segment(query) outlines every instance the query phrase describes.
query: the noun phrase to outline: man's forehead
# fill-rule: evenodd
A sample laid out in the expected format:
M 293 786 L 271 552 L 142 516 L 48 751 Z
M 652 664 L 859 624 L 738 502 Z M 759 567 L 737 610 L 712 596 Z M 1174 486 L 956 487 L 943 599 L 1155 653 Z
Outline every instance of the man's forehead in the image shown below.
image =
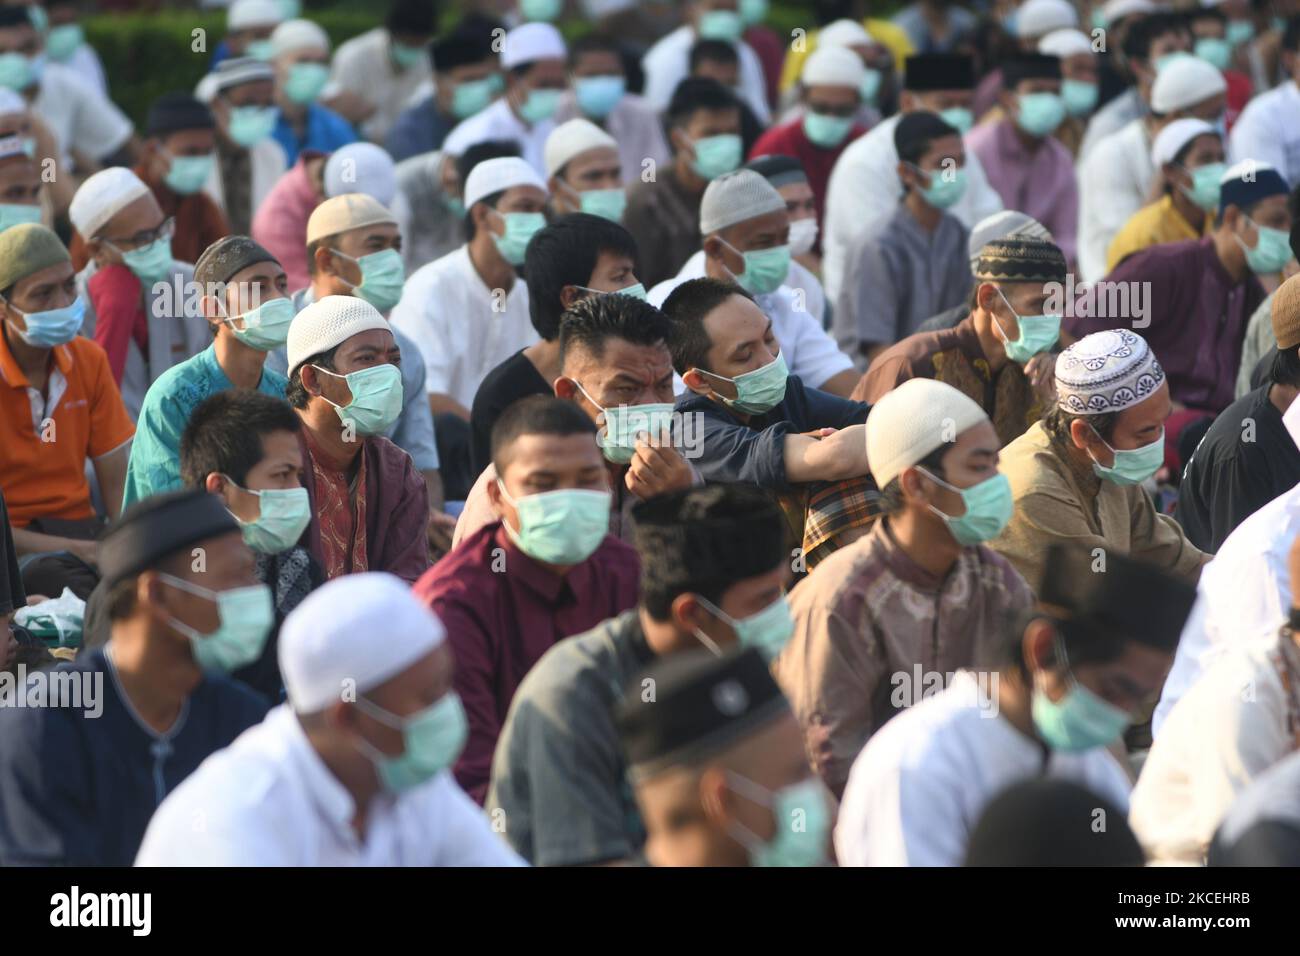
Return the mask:
M 740 295 L 733 295 L 705 315 L 704 325 L 712 344 L 726 345 L 761 335 L 767 328 L 768 318 L 754 302 Z
M 767 232 L 779 231 L 787 226 L 789 221 L 789 212 L 783 207 L 779 209 L 741 222 L 732 227 L 737 235 L 755 235 Z
M 389 240 L 398 235 L 399 231 L 397 225 L 388 223 L 378 223 L 347 230 L 340 235 L 344 240 L 354 244 L 364 244 L 375 238 L 382 240 Z
M 395 346 L 395 341 L 391 331 L 387 329 L 371 329 L 353 335 L 342 343 L 339 350 L 340 354 L 351 354 L 367 349 L 386 350 Z
M 162 218 L 162 211 L 151 191 L 131 201 L 110 218 L 100 232 L 107 235 L 122 235 L 120 230 L 148 228 Z
M 22 279 L 19 283 L 24 291 L 49 283 L 62 283 L 75 274 L 71 261 L 64 261 L 41 269 Z
M 639 378 L 671 370 L 671 354 L 666 343 L 636 344 L 621 338 L 613 337 L 604 340 L 602 352 L 598 355 L 585 345 L 580 344 L 570 350 L 565 362 L 566 369 L 591 372 L 609 378 L 622 373 L 627 373 Z
M 517 437 L 509 450 L 509 463 L 506 469 L 506 477 L 521 476 L 530 472 L 555 468 L 587 467 L 592 465 L 603 467 L 603 460 L 594 431 L 574 433 L 567 435 L 545 434 L 525 434 Z
M 285 270 L 276 262 L 272 260 L 265 260 L 245 267 L 234 274 L 231 279 L 231 284 L 246 284 L 266 280 L 275 281 L 280 277 L 286 275 Z

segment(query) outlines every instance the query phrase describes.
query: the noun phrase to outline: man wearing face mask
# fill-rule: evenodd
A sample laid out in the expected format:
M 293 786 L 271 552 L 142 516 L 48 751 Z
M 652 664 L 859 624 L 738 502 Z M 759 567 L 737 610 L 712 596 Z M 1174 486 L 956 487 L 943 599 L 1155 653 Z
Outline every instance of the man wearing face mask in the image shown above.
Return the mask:
M 505 95 L 457 125 L 447 136 L 442 148 L 457 155 L 474 144 L 486 140 L 512 139 L 521 143 L 523 159 L 540 175 L 544 169 L 544 149 L 547 138 L 555 127 L 554 114 L 567 83 L 565 68 L 566 50 L 563 38 L 555 27 L 545 23 L 529 23 L 509 31 L 502 42 L 500 64 L 507 77 Z
M 718 655 L 737 644 L 761 649 L 769 659 L 790 635 L 790 621 L 783 592 L 790 574 L 785 526 L 780 511 L 766 494 L 740 484 L 691 489 L 645 502 L 635 512 L 635 540 L 642 567 L 639 606 L 555 646 L 533 667 L 516 692 L 493 759 L 492 780 L 485 805 L 489 813 L 504 812 L 506 841 L 527 860 L 537 866 L 612 864 L 634 859 L 647 836 L 633 796 L 613 711 L 629 686 L 639 696 L 642 686 L 631 682 L 654 661 L 706 648 Z
M 1049 302 L 1060 302 L 1067 271 L 1065 258 L 1058 246 L 1045 240 L 1011 239 L 985 243 L 974 266 L 975 285 L 964 318 L 954 327 L 912 334 L 878 356 L 855 389 L 852 397 L 872 405 L 904 382 L 914 378 L 933 379 L 952 386 L 974 400 L 990 418 L 1003 445 L 1012 441 L 1041 418 L 1051 392 L 1050 353 L 1057 345 L 1062 316 L 1048 311 Z M 1025 370 L 1036 357 L 1046 381 Z
M 790 226 L 785 200 L 761 174 L 747 168 L 715 178 L 706 189 L 700 208 L 701 257 L 688 261 L 676 278 L 658 284 L 648 293 L 651 304 L 662 305 L 680 284 L 702 276 L 739 284 L 772 321 L 772 329 L 790 373 L 820 390 L 846 398 L 857 379 L 850 359 L 838 348 L 815 314 L 794 290 L 785 285 L 791 269 Z
M 1058 243 L 1068 262 L 1074 262 L 1079 200 L 1073 160 L 1068 150 L 1053 135 L 1066 116 L 1059 58 L 1041 54 L 1025 54 L 1004 62 L 1001 69 L 1003 87 L 998 97 L 1005 116 L 997 122 L 980 124 L 965 138 L 968 150 L 978 156 L 1005 207 L 1025 212 L 1061 239 Z
M 624 189 L 616 139 L 586 119 L 573 119 L 560 124 L 549 134 L 544 151 L 545 168 L 553 212 L 557 214 L 583 212 L 617 222 L 621 221 L 627 202 L 627 195 Z
M 619 705 L 616 720 L 646 831 L 645 858 L 653 866 L 715 867 L 720 866 L 793 867 L 825 865 L 829 859 L 833 813 L 829 796 L 803 757 L 798 724 L 759 652 L 749 647 L 718 657 L 701 650 L 673 656 L 646 669 L 640 680 L 654 682 L 654 700 L 645 700 L 636 681 Z
M 1073 158 L 1078 158 L 1087 122 L 1097 106 L 1100 89 L 1100 57 L 1093 47 L 1092 37 L 1078 29 L 1057 29 L 1043 36 L 1037 45 L 1037 52 L 1059 59 L 1061 74 L 1061 97 L 1066 110 L 1065 118 L 1053 133 L 1054 138 L 1061 142 Z
M 901 709 L 917 704 L 928 684 L 923 675 L 945 675 L 976 662 L 995 643 L 1006 616 L 1029 607 L 1033 599 L 1027 584 L 1008 562 L 983 544 L 1001 532 L 1012 512 L 1009 482 L 997 471 L 999 440 L 989 419 L 975 402 L 944 383 L 918 378 L 902 384 L 873 407 L 865 430 L 873 477 L 881 489 L 884 514 L 867 535 L 828 556 L 791 596 L 795 632 L 773 670 L 804 730 L 808 761 L 838 797 L 843 790 L 852 762 L 868 739 Z
M 0 232 L 19 224 L 41 222 L 44 217 L 42 206 L 42 187 L 39 168 L 34 160 L 28 154 L 21 136 L 0 137 Z
M 890 214 L 868 225 L 847 248 L 845 263 L 853 267 L 833 305 L 833 331 L 840 348 L 852 358 L 859 372 L 865 372 L 870 361 L 891 345 L 914 332 L 921 323 L 937 313 L 959 304 L 969 292 L 971 277 L 966 257 L 969 229 L 949 211 L 966 190 L 968 155 L 957 130 L 933 113 L 917 112 L 906 114 L 894 128 L 898 161 L 897 174 L 905 192 L 901 201 Z
M 203 491 L 189 490 L 154 497 L 129 509 L 106 535 L 100 563 L 107 589 L 111 636 L 107 644 L 60 668 L 70 682 L 91 684 L 96 694 L 63 701 L 63 706 L 0 707 L 0 760 L 5 788 L 0 803 L 0 860 L 6 865 L 128 866 L 134 858 L 149 820 L 160 803 L 208 757 L 264 718 L 268 702 L 226 675 L 259 656 L 272 621 L 272 598 L 266 586 L 256 581 L 252 554 L 242 540 L 238 524 L 219 499 Z
M 1015 502 L 1014 515 L 991 547 L 1010 560 L 1038 595 L 1043 593 L 1046 550 L 1053 541 L 1068 539 L 1109 554 L 1131 554 L 1194 582 L 1210 557 L 1192 545 L 1172 517 L 1157 513 L 1142 483 L 1153 477 L 1165 458 L 1165 424 L 1172 407 L 1166 373 L 1143 338 L 1125 329 L 1094 333 L 1077 341 L 1058 356 L 1055 367 L 1056 403 L 1039 422 L 1002 450 L 1002 471 L 1010 481 Z
M 785 203 L 790 225 L 791 266 L 784 284 L 801 296 L 804 309 L 825 328 L 830 320 L 825 293 L 820 278 L 819 230 L 815 198 L 802 165 L 794 157 L 774 155 L 758 157 L 747 162 L 744 167 L 760 174 L 775 188 Z M 688 261 L 688 266 L 696 267 L 702 276 L 704 252 L 700 251 Z
M 1287 23 L 1281 42 L 1282 75 L 1289 80 L 1264 91 L 1249 102 L 1232 130 L 1231 149 L 1236 157 L 1250 157 L 1273 164 L 1288 182 L 1300 185 L 1300 129 L 1291 121 L 1300 105 L 1300 16 L 1292 16 Z M 1229 29 L 1238 22 L 1230 20 Z M 1245 21 L 1246 27 L 1252 27 L 1251 21 Z
M 210 760 L 165 802 L 149 825 L 135 863 L 142 866 L 514 866 L 520 862 L 447 772 L 465 741 L 465 713 L 452 686 L 453 659 L 442 624 L 415 600 L 401 580 L 370 572 L 326 584 L 301 604 L 284 624 L 279 653 L 288 699 L 261 724 Z M 383 620 L 385 640 L 373 641 L 372 628 Z
M 530 396 L 508 407 L 492 430 L 492 460 L 496 479 L 485 487 L 498 519 L 464 538 L 456 549 L 418 580 L 413 592 L 446 624 L 457 663 L 454 685 L 465 706 L 469 725 L 468 744 L 454 767 L 457 783 L 480 804 L 486 795 L 493 752 L 512 699 L 521 680 L 543 654 L 554 645 L 634 606 L 640 567 L 634 550 L 609 533 L 610 495 L 607 471 L 591 419 L 572 403 L 547 396 Z
M 292 19 L 280 24 L 271 35 L 271 63 L 275 71 L 277 120 L 272 135 L 284 151 L 287 163 L 292 166 L 301 150 L 312 149 L 328 153 L 357 140 L 357 133 L 342 116 L 316 101 L 329 81 L 330 39 L 320 26 L 308 20 Z
M 194 269 L 194 280 L 199 290 L 199 309 L 212 330 L 211 344 L 200 353 L 168 370 L 149 387 L 142 404 L 127 476 L 123 506 L 159 493 L 182 487 L 180 452 L 181 436 L 196 407 L 210 395 L 230 389 L 249 389 L 283 400 L 288 381 L 281 373 L 264 367 L 269 351 L 284 344 L 294 313 L 283 269 L 271 254 L 246 236 L 227 236 L 206 249 Z
M 289 384 L 286 398 L 302 418 L 303 475 L 316 517 L 305 543 L 328 579 L 367 570 L 386 571 L 412 583 L 430 566 L 426 534 L 430 506 L 427 490 L 409 455 L 382 435 L 399 416 L 402 406 L 401 355 L 385 318 L 371 305 L 358 297 L 334 295 L 311 303 L 292 319 L 287 342 Z
M 216 161 L 203 187 L 223 211 L 234 234 L 248 234 L 255 213 L 288 166 L 284 149 L 272 138 L 278 116 L 274 105 L 275 75 L 270 63 L 246 57 L 224 61 L 200 83 L 195 95 L 209 103 L 217 123 Z
M 1108 551 L 1106 573 L 1096 573 L 1095 556 L 1087 547 L 1057 542 L 1048 546 L 1046 575 L 1038 606 L 1024 609 L 1017 622 L 1002 625 L 997 652 L 976 670 L 958 671 L 943 690 L 891 721 L 869 742 L 854 763 L 835 828 L 835 845 L 841 866 L 957 866 L 964 860 L 973 829 L 991 799 L 1013 783 L 1045 776 L 1079 782 L 1125 812 L 1129 804 L 1130 777 L 1109 749 L 1159 688 L 1169 670 L 1180 629 L 1194 603 L 1195 591 L 1189 584 L 1152 565 Z

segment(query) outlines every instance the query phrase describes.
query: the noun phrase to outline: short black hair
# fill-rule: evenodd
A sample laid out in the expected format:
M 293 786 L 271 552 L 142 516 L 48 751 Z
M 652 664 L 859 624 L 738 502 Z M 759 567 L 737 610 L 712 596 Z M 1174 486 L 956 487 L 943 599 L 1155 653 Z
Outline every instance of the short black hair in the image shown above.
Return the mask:
M 916 166 L 928 151 L 935 140 L 953 136 L 960 136 L 959 131 L 936 114 L 925 111 L 915 111 L 904 115 L 894 129 L 894 141 L 900 161 Z
M 1066 411 L 1053 403 L 1045 412 L 1043 418 L 1044 428 L 1051 437 L 1063 443 L 1068 447 L 1072 447 L 1071 424 L 1076 419 L 1085 420 L 1103 440 L 1109 442 L 1113 436 L 1120 412 L 1085 415 L 1079 415 Z
M 668 341 L 673 358 L 674 369 L 682 376 L 693 367 L 710 372 L 707 355 L 712 343 L 703 325 L 705 317 L 735 294 L 754 302 L 752 295 L 735 283 L 705 276 L 682 283 L 665 300 L 662 307 L 670 326 Z
M 263 436 L 277 431 L 300 432 L 301 421 L 286 402 L 257 391 L 231 388 L 211 395 L 193 410 L 180 439 L 179 452 L 181 476 L 187 486 L 202 488 L 209 473 L 220 473 L 242 487 L 246 485 L 247 473 L 264 458 Z
M 902 510 L 905 504 L 899 476 L 894 476 L 880 492 L 881 511 L 886 514 L 894 514 Z M 910 467 L 920 467 L 941 480 L 946 479 L 942 463 L 943 456 L 953 447 L 951 443 L 943 443 Z
M 630 232 L 620 224 L 601 217 L 583 213 L 574 213 L 561 217 L 537 232 L 530 241 L 525 252 L 524 271 L 527 278 L 530 319 L 535 330 L 546 341 L 553 341 L 558 337 L 562 313 L 561 292 L 565 286 L 588 286 L 600 255 L 606 253 L 631 258 L 635 264 L 637 256 L 636 243 Z
M 1169 32 L 1189 32 L 1189 27 L 1186 19 L 1182 14 L 1170 12 L 1153 13 L 1134 23 L 1127 30 L 1123 43 L 1123 52 L 1126 58 L 1148 60 L 1151 46 L 1155 39 Z
M 714 39 L 702 39 L 693 44 L 689 52 L 688 63 L 688 71 L 692 75 L 701 62 L 713 62 L 729 64 L 739 64 L 739 56 L 735 47 L 730 42 Z
M 568 64 L 571 69 L 583 54 L 595 52 L 615 54 L 622 62 L 623 52 L 618 41 L 613 35 L 598 31 L 583 35 L 569 45 Z
M 5 29 L 19 27 L 25 25 L 34 27 L 26 6 L 15 6 L 5 5 L 0 7 L 0 29 Z
M 624 294 L 592 295 L 577 302 L 561 316 L 559 331 L 559 341 L 562 361 L 575 344 L 584 348 L 597 358 L 603 357 L 606 343 L 611 339 L 620 339 L 635 345 L 651 346 L 668 342 L 669 322 L 661 311 L 643 300 Z
M 673 93 L 665 114 L 670 126 L 679 127 L 687 125 L 697 112 L 704 111 L 716 111 L 728 109 L 739 109 L 739 101 L 731 90 L 712 78 L 698 77 L 688 77 L 679 82 Z
M 307 391 L 301 381 L 301 370 L 309 365 L 321 366 L 330 371 L 335 371 L 334 360 L 338 346 L 327 351 L 314 354 L 306 359 L 291 371 L 286 392 L 286 400 L 291 407 L 297 409 L 305 409 L 312 397 Z
M 391 33 L 411 35 L 426 35 L 431 36 L 437 33 L 439 13 L 438 6 L 435 0 L 394 0 L 385 19 L 385 26 Z
M 1300 53 L 1300 13 L 1288 19 L 1283 32 L 1282 43 L 1283 49 L 1295 53 Z
M 1300 350 L 1293 346 L 1289 348 L 1278 348 L 1273 357 L 1269 372 L 1269 381 L 1274 384 L 1300 388 Z
M 520 157 L 523 149 L 517 140 L 485 140 L 468 147 L 460 156 L 455 159 L 457 174 L 461 184 L 462 194 L 470 173 L 477 164 L 490 159 L 506 157 Z M 465 232 L 467 241 L 473 239 L 476 232 L 468 206 L 465 213 Z M 481 200 L 494 208 L 501 195 L 499 192 Z
M 596 434 L 596 426 L 577 404 L 547 395 L 531 395 L 512 403 L 501 413 L 491 430 L 490 444 L 492 461 L 498 475 L 502 475 L 509 462 L 509 447 L 520 437 L 526 435 L 543 435 L 566 436 L 577 434 Z

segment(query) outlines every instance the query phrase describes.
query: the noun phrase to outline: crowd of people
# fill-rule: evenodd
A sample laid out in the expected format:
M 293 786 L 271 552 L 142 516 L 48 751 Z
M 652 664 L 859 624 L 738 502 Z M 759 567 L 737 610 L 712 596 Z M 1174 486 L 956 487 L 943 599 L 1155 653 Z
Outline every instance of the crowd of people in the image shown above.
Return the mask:
M 82 0 L 10 0 L 0 18 L 0 865 L 654 865 L 659 866 L 1300 864 L 1300 136 L 1300 4 L 1293 0 L 917 1 L 883 16 L 860 0 L 816 0 L 790 37 L 770 27 L 768 0 L 490 0 L 455 13 L 429 0 L 392 0 L 379 25 L 338 45 L 295 0 L 234 0 L 198 85 L 162 93 L 135 126 L 82 28 Z

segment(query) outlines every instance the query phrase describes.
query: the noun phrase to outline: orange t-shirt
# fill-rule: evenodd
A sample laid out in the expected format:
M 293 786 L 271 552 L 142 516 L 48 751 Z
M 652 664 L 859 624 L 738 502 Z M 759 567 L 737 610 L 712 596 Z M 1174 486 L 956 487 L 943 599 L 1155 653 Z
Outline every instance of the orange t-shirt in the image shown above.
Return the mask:
M 55 366 L 67 383 L 51 413 L 48 408 L 39 425 L 34 421 L 28 381 L 9 350 L 5 332 L 0 331 L 0 483 L 13 527 L 23 528 L 35 518 L 82 519 L 93 516 L 89 485 L 84 474 L 86 458 L 98 458 L 124 445 L 136 431 L 125 409 L 102 347 L 79 335 L 69 343 L 52 349 Z M 53 369 L 46 390 L 46 401 L 54 396 L 55 384 Z

